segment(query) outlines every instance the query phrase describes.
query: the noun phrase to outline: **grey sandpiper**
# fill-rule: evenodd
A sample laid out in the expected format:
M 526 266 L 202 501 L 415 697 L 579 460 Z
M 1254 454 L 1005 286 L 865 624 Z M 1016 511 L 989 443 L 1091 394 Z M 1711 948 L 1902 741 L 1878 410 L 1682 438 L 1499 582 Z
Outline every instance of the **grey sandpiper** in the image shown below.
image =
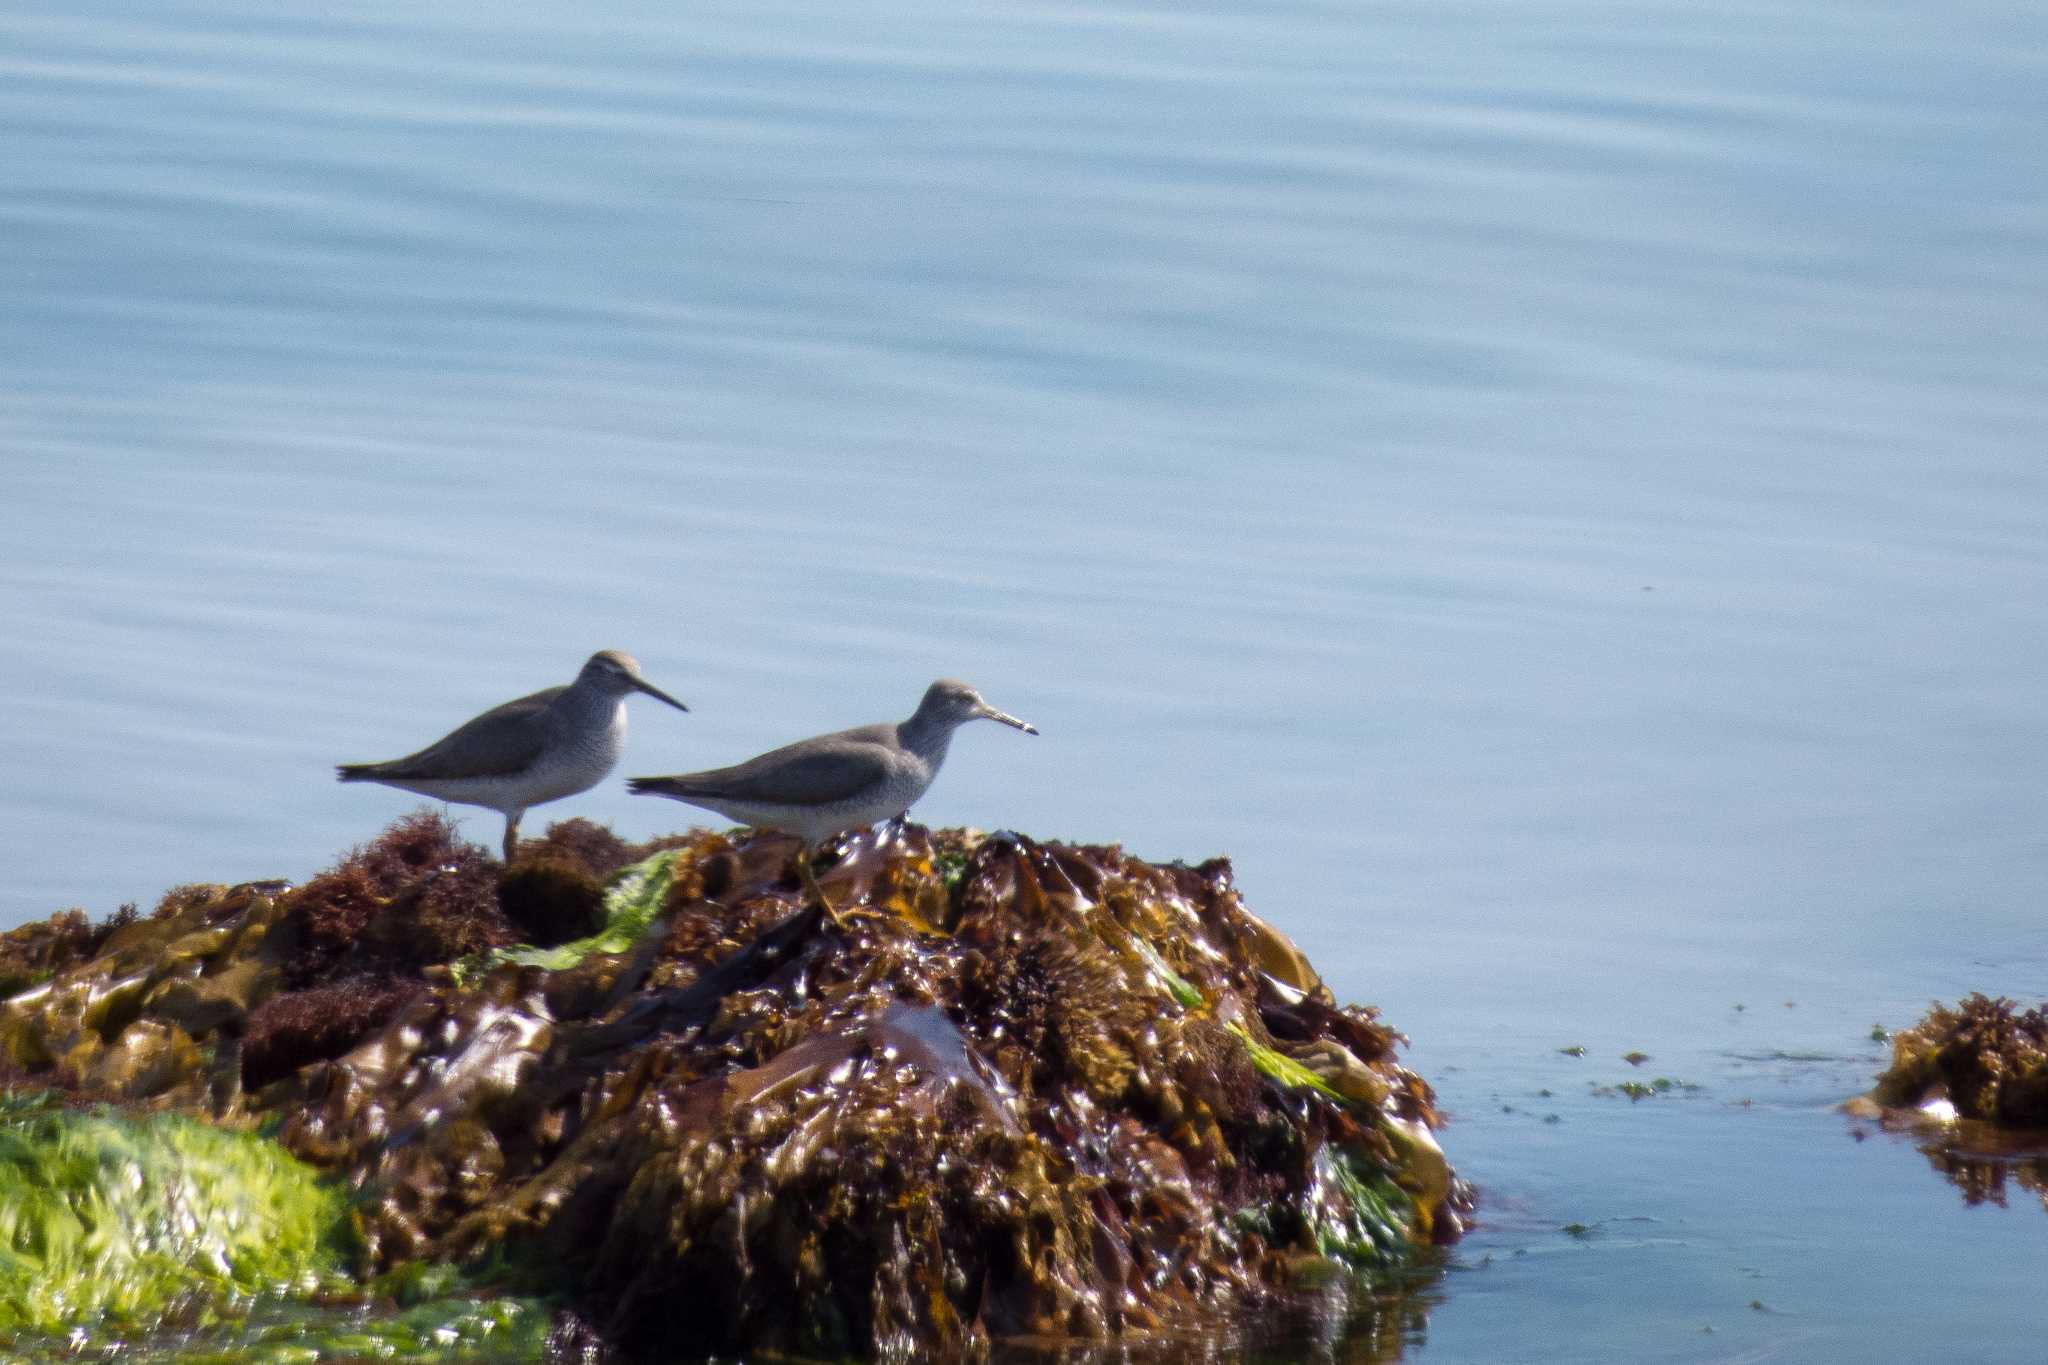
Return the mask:
M 340 782 L 372 781 L 445 801 L 487 807 L 505 815 L 504 859 L 512 861 L 520 819 L 528 808 L 585 791 L 600 782 L 620 760 L 627 732 L 626 695 L 637 690 L 685 712 L 688 706 L 646 681 L 636 660 L 621 651 L 605 650 L 592 655 L 571 684 L 549 688 L 487 710 L 415 754 L 384 762 L 338 766 Z
M 874 724 L 797 741 L 731 767 L 675 776 L 629 778 L 628 789 L 636 794 L 666 796 L 717 812 L 747 825 L 796 835 L 802 841 L 797 864 L 804 885 L 837 924 L 841 919 L 817 885 L 810 858 L 818 842 L 833 834 L 905 814 L 931 785 L 944 761 L 954 729 L 969 721 L 987 718 L 1035 735 L 1036 727 L 988 705 L 971 685 L 944 678 L 931 684 L 914 714 L 904 722 Z

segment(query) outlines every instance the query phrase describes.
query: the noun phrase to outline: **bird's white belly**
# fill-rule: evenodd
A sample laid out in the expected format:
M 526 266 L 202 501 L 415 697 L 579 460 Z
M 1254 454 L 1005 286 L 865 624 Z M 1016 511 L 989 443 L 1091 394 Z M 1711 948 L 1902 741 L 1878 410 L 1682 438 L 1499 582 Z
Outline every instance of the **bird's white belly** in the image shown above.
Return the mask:
M 585 791 L 601 782 L 615 767 L 618 757 L 617 747 L 594 745 L 560 754 L 554 761 L 537 764 L 527 776 L 527 785 L 522 793 L 527 805 L 536 805 Z
M 811 843 L 847 830 L 867 827 L 904 813 L 926 790 L 930 781 L 920 781 L 913 775 L 905 774 L 850 799 L 824 805 L 741 801 L 718 798 L 683 798 L 746 825 L 794 834 Z
M 482 806 L 507 814 L 585 791 L 601 782 L 614 769 L 623 749 L 624 730 L 623 717 L 608 727 L 588 736 L 584 743 L 550 745 L 531 766 L 518 772 L 487 777 L 386 779 L 389 784 L 445 801 Z

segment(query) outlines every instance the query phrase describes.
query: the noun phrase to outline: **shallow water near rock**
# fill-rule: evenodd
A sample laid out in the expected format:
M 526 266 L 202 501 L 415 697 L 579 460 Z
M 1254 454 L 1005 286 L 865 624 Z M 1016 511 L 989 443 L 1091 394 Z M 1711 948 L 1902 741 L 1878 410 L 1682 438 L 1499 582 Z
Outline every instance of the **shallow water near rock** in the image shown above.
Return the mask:
M 4 926 L 78 903 L 96 918 L 190 880 L 308 876 L 410 803 L 333 785 L 327 764 L 399 753 L 502 698 L 566 679 L 591 648 L 628 647 L 693 714 L 635 713 L 630 772 L 726 763 L 798 735 L 907 712 L 930 677 L 959 673 L 1045 734 L 964 733 L 919 819 L 1114 840 L 1152 859 L 1232 856 L 1245 891 L 1348 998 L 1385 1007 L 1454 1120 L 1444 1139 L 1483 1190 L 1482 1218 L 1425 1308 L 1357 1349 L 1426 1360 L 2029 1358 L 2047 1239 L 2031 1194 L 1971 1206 L 1915 1145 L 1834 1112 L 1884 1064 L 1868 1033 L 1974 991 L 2040 997 L 2048 860 L 2038 821 L 2048 544 L 2044 531 L 2044 23 L 2037 5 L 1480 4 L 950 7 L 894 0 L 834 15 L 785 6 L 380 9 L 98 0 L 0 15 L 0 629 Z M 563 807 L 644 839 L 673 823 L 613 783 Z

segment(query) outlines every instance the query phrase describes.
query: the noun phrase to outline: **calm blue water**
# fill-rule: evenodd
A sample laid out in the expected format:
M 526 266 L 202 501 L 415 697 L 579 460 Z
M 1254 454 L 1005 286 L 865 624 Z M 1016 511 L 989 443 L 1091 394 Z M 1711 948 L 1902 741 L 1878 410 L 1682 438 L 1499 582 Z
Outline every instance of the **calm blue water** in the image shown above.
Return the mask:
M 1907 1143 L 1856 1140 L 1831 1104 L 1865 1085 L 1882 1052 L 1865 1035 L 1961 990 L 2048 993 L 2048 716 L 2048 13 L 2030 4 L 1278 3 L 424 6 L 16 0 L 0 12 L 0 636 L 0 927 L 76 902 L 99 914 L 182 881 L 306 875 L 411 805 L 403 794 L 333 784 L 329 764 L 408 751 L 489 703 L 567 678 L 592 648 L 626 647 L 694 713 L 639 710 L 628 772 L 722 764 L 802 733 L 906 713 L 931 676 L 961 674 L 1045 734 L 967 733 L 922 818 L 1124 843 L 1151 857 L 1233 855 L 1252 905 L 1292 932 L 1344 995 L 1383 1004 L 1458 1119 L 1444 1141 L 1488 1201 L 1411 1356 L 1422 1361 L 2025 1359 L 2038 1350 L 2048 1215 L 1964 1206 Z M 648 835 L 682 815 L 611 785 L 557 808 Z M 1602 1096 L 1633 1047 L 1696 1090 L 1635 1104 Z

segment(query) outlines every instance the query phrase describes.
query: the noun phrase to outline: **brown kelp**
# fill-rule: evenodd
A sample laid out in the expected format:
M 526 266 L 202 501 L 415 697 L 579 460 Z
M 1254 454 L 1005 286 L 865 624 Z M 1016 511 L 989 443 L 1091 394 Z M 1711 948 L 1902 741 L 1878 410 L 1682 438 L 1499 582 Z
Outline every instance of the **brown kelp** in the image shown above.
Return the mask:
M 2008 999 L 1972 994 L 1953 1006 L 1936 1003 L 1918 1023 L 1891 1035 L 1892 1061 L 1868 1096 L 1850 1105 L 1852 1114 L 1878 1120 L 1888 1129 L 1912 1133 L 1932 1166 L 1959 1189 L 1966 1203 L 2005 1203 L 2009 1184 L 2048 1204 L 2048 1005 L 2025 1008 Z
M 1159 1333 L 1325 1289 L 1333 1266 L 1368 1289 L 1457 1235 L 1466 1197 L 1430 1134 L 1437 1121 L 1429 1086 L 1395 1060 L 1397 1038 L 1370 1009 L 1339 1006 L 1298 949 L 1241 903 L 1227 861 L 1153 866 L 1118 850 L 897 824 L 846 840 L 822 884 L 848 921 L 836 928 L 798 890 L 786 836 L 695 832 L 636 849 L 589 822 L 565 822 L 504 868 L 423 812 L 305 884 L 183 888 L 148 917 L 112 927 L 97 944 L 28 934 L 14 994 L 0 1003 L 0 1060 L 11 1083 L 274 1130 L 287 1151 L 349 1184 L 364 1275 L 442 1264 L 484 1267 L 498 1283 L 559 1298 L 577 1330 L 629 1352 L 779 1350 L 814 1355 L 976 1354 L 1002 1339 L 1110 1340 Z
M 1935 1098 L 1946 1098 L 1958 1117 L 2008 1128 L 2048 1129 L 2048 1006 L 2023 1009 L 2011 1000 L 1973 994 L 1952 1008 L 1936 1003 L 1921 1021 L 1892 1035 L 1892 1064 L 1879 1078 L 1871 1098 L 1887 1108 L 1916 1108 Z

